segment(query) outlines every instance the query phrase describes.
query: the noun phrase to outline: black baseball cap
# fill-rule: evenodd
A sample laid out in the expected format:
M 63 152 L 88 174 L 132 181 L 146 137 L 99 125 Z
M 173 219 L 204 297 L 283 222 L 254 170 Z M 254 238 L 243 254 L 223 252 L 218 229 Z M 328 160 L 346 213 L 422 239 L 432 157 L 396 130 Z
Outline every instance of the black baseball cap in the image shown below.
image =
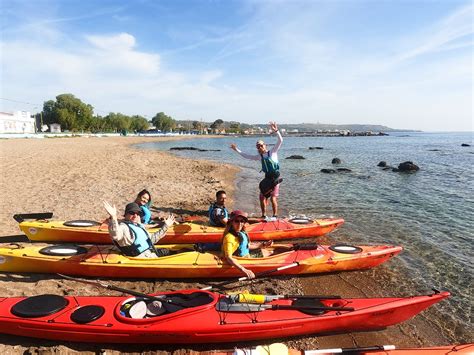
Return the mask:
M 135 212 L 140 214 L 141 215 L 142 215 L 142 211 L 138 204 L 134 202 L 130 203 L 128 203 L 125 208 L 125 215 L 131 213 L 135 213 Z

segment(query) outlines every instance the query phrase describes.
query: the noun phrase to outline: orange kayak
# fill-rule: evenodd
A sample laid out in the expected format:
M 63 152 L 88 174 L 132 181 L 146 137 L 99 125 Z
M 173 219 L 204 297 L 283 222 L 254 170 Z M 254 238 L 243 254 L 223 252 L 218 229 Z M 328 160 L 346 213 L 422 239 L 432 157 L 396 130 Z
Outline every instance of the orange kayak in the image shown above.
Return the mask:
M 77 220 L 78 221 L 61 221 L 48 219 L 39 219 L 29 220 L 24 216 L 34 216 L 42 214 L 33 214 L 31 215 L 15 215 L 14 217 L 19 223 L 19 227 L 31 241 L 37 241 L 53 243 L 63 242 L 84 243 L 111 244 L 111 240 L 108 234 L 108 225 L 106 221 L 102 222 Z M 247 225 L 246 230 L 251 240 L 282 240 L 309 237 L 316 237 L 324 235 L 332 231 L 344 223 L 343 218 L 323 218 L 314 220 L 304 219 L 280 219 L 268 222 L 263 221 Z M 221 242 L 224 228 L 220 227 L 213 227 L 204 222 L 195 221 L 177 224 L 169 228 L 165 237 L 160 240 L 159 244 L 188 244 L 200 242 L 206 243 L 211 242 Z M 148 232 L 153 233 L 157 228 L 150 227 Z
M 30 244 L 20 245 L 16 244 L 9 247 L 0 247 L 0 272 L 14 272 L 60 273 L 71 275 L 97 277 L 130 278 L 131 276 L 143 278 L 229 278 L 242 276 L 242 272 L 222 259 L 219 251 L 201 252 L 193 250 L 193 245 L 161 245 L 179 253 L 158 258 L 147 258 L 128 257 L 119 253 L 114 246 L 102 245 L 53 245 L 45 247 Z M 337 244 L 332 246 L 325 246 L 313 244 L 275 244 L 271 247 L 264 248 L 266 257 L 235 257 L 242 265 L 258 274 L 268 272 L 277 268 L 282 269 L 271 275 L 297 275 L 336 272 L 367 269 L 374 267 L 390 259 L 401 251 L 402 247 L 385 245 L 373 246 L 354 246 Z

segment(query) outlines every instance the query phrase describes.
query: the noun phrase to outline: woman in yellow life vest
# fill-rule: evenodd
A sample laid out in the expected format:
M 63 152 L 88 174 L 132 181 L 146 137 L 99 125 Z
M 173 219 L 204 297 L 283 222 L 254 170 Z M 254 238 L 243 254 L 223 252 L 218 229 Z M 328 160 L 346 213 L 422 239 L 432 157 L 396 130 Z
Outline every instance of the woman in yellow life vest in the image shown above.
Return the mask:
M 248 214 L 240 210 L 235 210 L 230 215 L 223 234 L 222 249 L 224 257 L 227 262 L 240 270 L 250 279 L 255 278 L 255 274 L 250 270 L 242 266 L 234 256 L 243 257 L 250 257 L 250 250 L 260 249 L 262 247 L 271 245 L 272 241 L 266 242 L 250 242 L 248 235 L 245 230 L 245 226 L 248 221 Z

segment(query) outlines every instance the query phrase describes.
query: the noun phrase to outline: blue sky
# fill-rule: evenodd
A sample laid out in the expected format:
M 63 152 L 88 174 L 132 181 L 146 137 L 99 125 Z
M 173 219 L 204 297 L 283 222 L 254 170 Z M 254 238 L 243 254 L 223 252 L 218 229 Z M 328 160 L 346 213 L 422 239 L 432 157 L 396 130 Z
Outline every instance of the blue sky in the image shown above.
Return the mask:
M 149 118 L 162 111 L 176 119 L 213 121 L 219 119 L 261 124 L 273 120 L 282 123 L 316 122 L 337 124 L 360 123 L 429 131 L 473 131 L 473 2 L 457 0 L 428 1 L 414 0 L 289 0 L 285 1 L 123 0 L 60 0 L 1 0 L 1 63 L 2 75 L 0 111 L 18 110 L 39 111 L 43 103 L 62 93 L 70 93 L 95 107 L 96 114 L 105 115 L 109 112 L 144 115 Z

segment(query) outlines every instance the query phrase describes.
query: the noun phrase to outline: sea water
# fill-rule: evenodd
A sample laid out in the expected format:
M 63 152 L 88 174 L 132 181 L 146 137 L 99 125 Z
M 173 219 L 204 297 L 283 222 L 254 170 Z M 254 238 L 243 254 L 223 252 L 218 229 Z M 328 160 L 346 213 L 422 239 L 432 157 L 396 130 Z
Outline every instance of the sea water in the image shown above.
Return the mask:
M 343 217 L 346 223 L 330 237 L 336 242 L 359 244 L 394 244 L 404 246 L 404 251 L 390 262 L 390 280 L 401 292 L 417 294 L 434 288 L 451 291 L 452 297 L 439 308 L 443 315 L 438 319 L 455 342 L 472 342 L 472 286 L 474 197 L 473 176 L 474 149 L 472 132 L 458 133 L 414 133 L 410 132 L 368 137 L 286 137 L 278 154 L 283 181 L 280 187 L 280 215 L 292 216 L 301 215 L 314 218 L 328 216 Z M 257 198 L 259 181 L 263 178 L 259 162 L 246 160 L 230 149 L 230 144 L 235 143 L 245 152 L 256 154 L 255 141 L 261 138 L 226 137 L 213 139 L 200 139 L 141 144 L 142 149 L 168 150 L 172 147 L 193 147 L 209 151 L 172 151 L 181 156 L 197 159 L 203 159 L 238 165 L 243 169 L 238 176 L 234 207 L 260 215 Z M 413 173 L 394 172 L 377 166 L 380 161 L 385 161 L 389 166 L 396 167 L 404 161 L 411 161 L 421 169 Z M 347 168 L 351 172 L 321 173 L 322 168 L 332 169 Z M 264 136 L 264 140 L 271 146 L 277 139 L 273 136 Z M 301 155 L 305 159 L 285 159 L 292 155 Z M 332 158 L 340 158 L 341 164 L 332 164 Z M 463 148 L 462 143 L 471 145 Z

